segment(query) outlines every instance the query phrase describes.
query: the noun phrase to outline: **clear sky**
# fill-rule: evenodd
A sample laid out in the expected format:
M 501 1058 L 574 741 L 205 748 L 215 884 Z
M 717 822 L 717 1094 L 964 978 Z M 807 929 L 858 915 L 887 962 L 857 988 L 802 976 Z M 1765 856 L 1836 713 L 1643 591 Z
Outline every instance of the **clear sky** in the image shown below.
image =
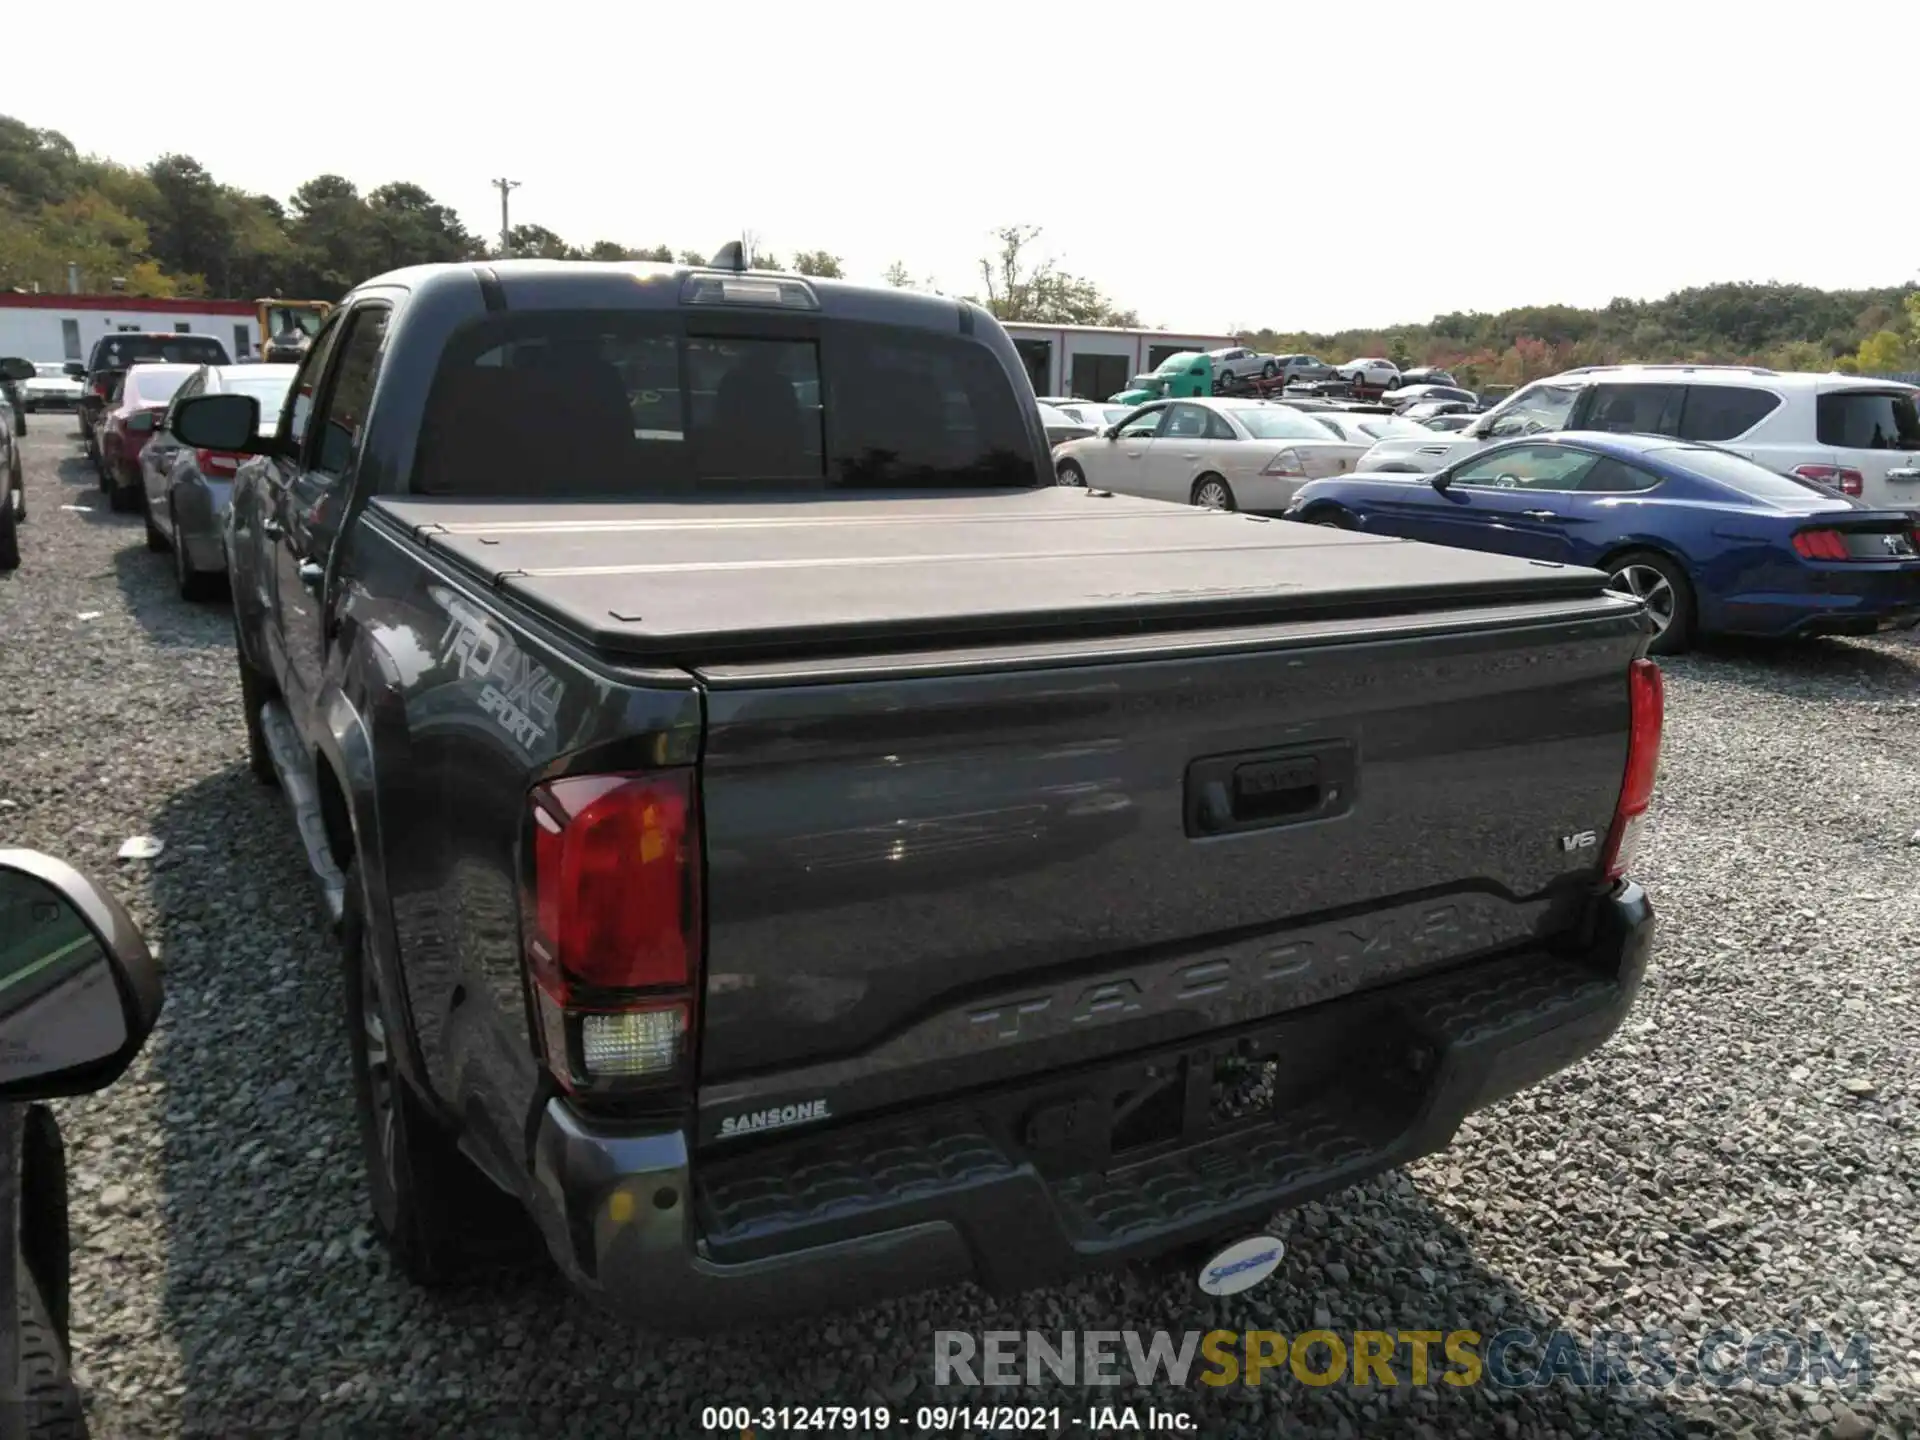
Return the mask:
M 970 290 L 994 225 L 1042 225 L 1041 248 L 1153 324 L 1208 331 L 1243 325 L 1321 331 L 1532 303 L 1596 304 L 1720 280 L 1784 280 L 1830 287 L 1907 284 L 1920 277 L 1920 132 L 1913 109 L 1920 3 L 1571 0 L 1419 6 L 1404 0 L 1239 0 L 1231 5 L 898 0 L 894 4 L 598 3 L 432 7 L 410 0 L 164 5 L 18 3 L 0 29 L 0 111 L 65 133 L 82 149 L 140 165 L 169 150 L 192 154 L 223 181 L 284 198 L 307 177 L 332 170 L 362 185 L 414 180 L 486 234 L 499 228 L 496 175 L 520 180 L 512 214 L 583 244 L 599 239 L 710 250 L 748 228 L 777 254 L 822 247 L 842 256 L 853 278 L 876 278 L 896 259 L 950 290 Z

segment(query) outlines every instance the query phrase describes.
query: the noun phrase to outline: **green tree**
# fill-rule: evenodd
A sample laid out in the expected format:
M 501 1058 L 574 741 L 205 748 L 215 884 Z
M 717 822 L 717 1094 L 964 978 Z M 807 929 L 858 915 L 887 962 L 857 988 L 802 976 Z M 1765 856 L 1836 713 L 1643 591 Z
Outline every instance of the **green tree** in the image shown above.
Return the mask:
M 843 263 L 839 257 L 823 250 L 798 252 L 792 262 L 792 269 L 798 274 L 823 278 L 844 279 Z
M 145 174 L 153 189 L 144 216 L 148 228 L 151 253 L 160 266 L 177 274 L 209 277 L 223 286 L 233 259 L 229 209 L 222 189 L 199 163 L 188 155 L 166 154 L 148 166 Z
M 322 175 L 306 182 L 293 195 L 289 209 L 288 231 L 295 253 L 290 269 L 292 285 L 303 297 L 336 298 L 356 284 L 386 268 L 383 239 L 354 184 L 337 175 Z
M 987 293 L 983 305 L 999 319 L 1032 323 L 1137 326 L 1137 312 L 1117 309 L 1091 281 L 1063 272 L 1053 258 L 1031 259 L 1032 246 L 1042 233 L 1039 227 L 1014 224 L 992 231 L 996 244 L 995 252 L 979 261 L 980 274 Z
M 1915 358 L 1913 349 L 1905 336 L 1890 330 L 1880 330 L 1868 336 L 1861 344 L 1854 358 L 1855 369 L 1860 373 L 1869 374 L 1899 373 L 1913 368 Z
M 383 254 L 386 269 L 425 263 L 442 263 L 477 258 L 483 248 L 450 207 L 436 201 L 425 189 L 411 183 L 395 182 L 376 187 L 366 198 L 366 208 L 373 233 Z
M 523 224 L 512 227 L 508 234 L 506 256 L 512 258 L 579 259 L 581 253 L 570 246 L 556 233 L 540 225 Z

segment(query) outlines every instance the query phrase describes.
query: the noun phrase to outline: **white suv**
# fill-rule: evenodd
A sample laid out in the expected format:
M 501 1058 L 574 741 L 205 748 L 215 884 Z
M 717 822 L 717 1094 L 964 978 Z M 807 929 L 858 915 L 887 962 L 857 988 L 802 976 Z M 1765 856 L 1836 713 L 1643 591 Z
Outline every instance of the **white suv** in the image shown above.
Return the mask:
M 1657 434 L 1719 445 L 1775 470 L 1826 484 L 1878 507 L 1920 510 L 1920 389 L 1902 383 L 1829 373 L 1777 372 L 1752 366 L 1627 365 L 1577 369 L 1527 385 L 1465 429 L 1451 434 L 1385 439 L 1362 456 L 1357 471 L 1432 472 L 1493 441 L 1532 434 L 1575 430 Z

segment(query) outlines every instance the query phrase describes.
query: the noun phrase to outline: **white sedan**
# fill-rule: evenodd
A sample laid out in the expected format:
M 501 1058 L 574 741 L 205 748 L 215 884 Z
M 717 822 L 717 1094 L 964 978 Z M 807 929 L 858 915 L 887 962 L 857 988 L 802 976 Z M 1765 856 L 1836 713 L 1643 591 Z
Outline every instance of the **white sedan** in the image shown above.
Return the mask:
M 1397 383 L 1400 373 L 1398 367 L 1390 360 L 1382 358 L 1368 358 L 1362 357 L 1334 366 L 1334 373 L 1337 378 L 1350 383 L 1378 387 L 1387 387 Z
M 1335 432 L 1341 438 L 1371 447 L 1377 441 L 1390 438 L 1416 437 L 1430 433 L 1424 425 L 1397 415 L 1385 415 L 1361 412 L 1315 411 L 1311 417 Z
M 1308 480 L 1349 473 L 1372 442 L 1344 440 L 1317 418 L 1277 403 L 1234 399 L 1191 399 L 1156 402 L 1140 407 L 1103 434 L 1066 443 L 1054 451 L 1057 479 L 1063 485 L 1088 485 L 1118 493 L 1224 509 L 1279 513 Z

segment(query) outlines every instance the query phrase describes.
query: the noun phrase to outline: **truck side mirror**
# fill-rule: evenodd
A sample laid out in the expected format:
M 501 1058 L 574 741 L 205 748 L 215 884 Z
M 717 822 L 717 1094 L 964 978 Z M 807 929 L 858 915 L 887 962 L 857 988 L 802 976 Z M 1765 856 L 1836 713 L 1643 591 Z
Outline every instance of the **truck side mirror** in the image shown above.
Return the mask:
M 86 370 L 83 363 L 75 361 L 68 361 L 63 364 L 63 373 L 69 378 L 80 380 L 85 378 Z
M 172 426 L 175 437 L 186 447 L 244 454 L 265 454 L 271 451 L 273 443 L 259 434 L 260 409 L 258 400 L 251 396 L 234 393 L 191 396 L 175 402 Z
M 0 1102 L 11 1103 L 91 1092 L 109 1084 L 123 1073 L 146 1040 L 159 1016 L 163 998 L 158 968 L 137 927 L 115 899 L 65 863 L 34 851 L 0 849 Z

